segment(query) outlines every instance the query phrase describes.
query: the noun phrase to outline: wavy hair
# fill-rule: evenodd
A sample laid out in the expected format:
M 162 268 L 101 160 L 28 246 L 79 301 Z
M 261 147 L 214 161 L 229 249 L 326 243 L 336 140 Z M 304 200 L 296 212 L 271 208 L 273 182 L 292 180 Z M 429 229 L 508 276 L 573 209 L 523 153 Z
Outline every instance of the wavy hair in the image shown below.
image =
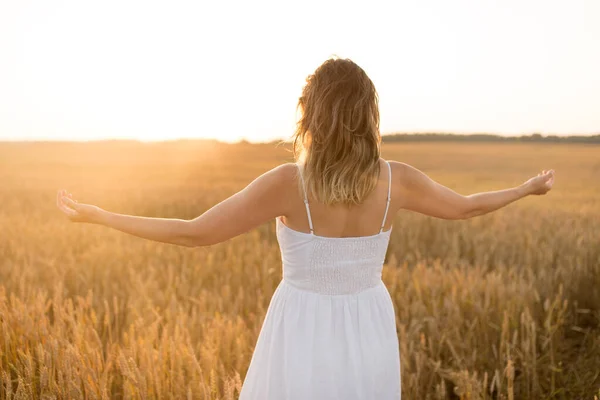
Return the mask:
M 295 132 L 292 137 L 294 159 L 303 166 L 303 176 L 307 191 L 311 197 L 325 204 L 343 204 L 347 205 L 360 204 L 375 187 L 380 173 L 380 155 L 381 137 L 379 129 L 379 118 L 378 95 L 374 85 L 363 69 L 349 59 L 342 59 L 335 57 L 327 60 L 308 76 L 297 105 L 302 115 L 297 122 Z

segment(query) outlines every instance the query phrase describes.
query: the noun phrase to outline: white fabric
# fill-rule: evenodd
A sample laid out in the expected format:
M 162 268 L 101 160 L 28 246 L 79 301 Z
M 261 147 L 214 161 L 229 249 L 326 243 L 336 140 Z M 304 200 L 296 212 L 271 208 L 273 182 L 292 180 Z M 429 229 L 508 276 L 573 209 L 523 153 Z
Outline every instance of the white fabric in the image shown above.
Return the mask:
M 391 229 L 370 236 L 333 238 L 300 232 L 289 228 L 277 217 L 276 233 L 282 255 L 283 277 L 273 295 L 260 332 L 239 399 L 246 400 L 355 400 L 361 399 L 400 400 L 400 360 L 394 308 L 389 292 L 381 279 L 382 268 L 389 241 Z M 385 215 L 389 201 L 389 190 Z

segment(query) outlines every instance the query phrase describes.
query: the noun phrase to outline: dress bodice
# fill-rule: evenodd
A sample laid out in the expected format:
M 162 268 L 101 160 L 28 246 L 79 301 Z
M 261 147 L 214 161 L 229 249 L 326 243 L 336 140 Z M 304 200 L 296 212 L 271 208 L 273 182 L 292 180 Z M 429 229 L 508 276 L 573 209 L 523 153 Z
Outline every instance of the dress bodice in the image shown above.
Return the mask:
M 329 237 L 314 235 L 310 210 L 303 181 L 304 197 L 311 233 L 307 233 L 296 231 L 284 224 L 280 217 L 276 218 L 276 233 L 282 257 L 283 271 L 283 278 L 288 283 L 300 289 L 323 294 L 332 295 L 353 294 L 376 286 L 380 283 L 383 265 L 390 238 L 391 229 L 383 231 L 390 201 L 391 171 L 388 161 L 388 193 L 386 209 L 379 234 L 356 237 Z M 300 178 L 302 173 L 299 166 Z
M 278 217 L 276 224 L 277 237 L 282 257 L 283 277 L 288 283 L 300 289 L 323 294 L 331 295 L 350 294 L 374 287 L 380 283 L 383 265 L 392 229 L 371 236 L 334 238 L 318 236 L 293 230 L 284 224 Z

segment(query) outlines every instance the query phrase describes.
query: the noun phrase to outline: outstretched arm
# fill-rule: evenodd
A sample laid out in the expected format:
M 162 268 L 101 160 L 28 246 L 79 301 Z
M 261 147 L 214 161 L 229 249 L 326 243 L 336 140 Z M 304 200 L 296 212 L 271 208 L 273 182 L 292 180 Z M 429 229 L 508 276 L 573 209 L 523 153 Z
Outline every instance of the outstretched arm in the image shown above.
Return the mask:
M 283 164 L 261 175 L 242 190 L 226 199 L 192 220 L 145 217 L 113 213 L 92 205 L 78 203 L 62 189 L 57 196 L 57 205 L 73 222 L 87 222 L 103 225 L 141 238 L 189 247 L 206 246 L 222 242 L 246 232 L 287 212 L 287 196 L 293 165 Z
M 519 186 L 502 190 L 483 192 L 465 196 L 458 193 L 449 188 L 442 185 L 433 180 L 421 171 L 405 163 L 397 162 L 400 166 L 401 174 L 397 174 L 397 184 L 400 188 L 402 208 L 418 212 L 426 215 L 449 220 L 466 219 L 492 212 L 528 195 L 533 194 L 537 195 L 544 194 L 550 190 L 554 181 L 554 170 L 544 171 Z

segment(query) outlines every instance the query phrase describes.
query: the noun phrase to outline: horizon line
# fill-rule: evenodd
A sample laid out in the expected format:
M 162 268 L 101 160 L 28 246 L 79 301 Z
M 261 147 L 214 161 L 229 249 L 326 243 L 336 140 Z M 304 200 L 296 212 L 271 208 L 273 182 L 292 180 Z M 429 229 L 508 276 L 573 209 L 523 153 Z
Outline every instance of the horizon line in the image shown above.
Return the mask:
M 145 140 L 136 138 L 107 138 L 85 139 L 54 139 L 50 138 L 38 139 L 12 139 L 0 138 L 0 144 L 5 143 L 85 143 L 108 142 L 127 142 L 150 143 L 159 143 L 188 141 L 211 142 L 226 144 L 235 144 L 246 143 L 255 144 L 292 143 L 291 138 L 285 139 L 277 138 L 269 140 L 257 141 L 250 140 L 246 138 L 242 138 L 235 141 L 225 141 L 213 138 L 191 137 L 180 137 L 178 138 Z M 504 134 L 480 132 L 466 132 L 462 133 L 456 132 L 398 132 L 381 134 L 382 141 L 384 137 L 399 136 L 439 135 L 440 136 L 487 136 L 510 139 L 522 138 L 525 137 L 530 138 L 535 136 L 540 139 L 549 138 L 559 138 L 562 140 L 566 140 L 570 138 L 584 138 L 600 136 L 600 131 L 593 133 L 578 133 L 562 135 L 554 133 L 545 133 L 536 132 L 516 134 Z

